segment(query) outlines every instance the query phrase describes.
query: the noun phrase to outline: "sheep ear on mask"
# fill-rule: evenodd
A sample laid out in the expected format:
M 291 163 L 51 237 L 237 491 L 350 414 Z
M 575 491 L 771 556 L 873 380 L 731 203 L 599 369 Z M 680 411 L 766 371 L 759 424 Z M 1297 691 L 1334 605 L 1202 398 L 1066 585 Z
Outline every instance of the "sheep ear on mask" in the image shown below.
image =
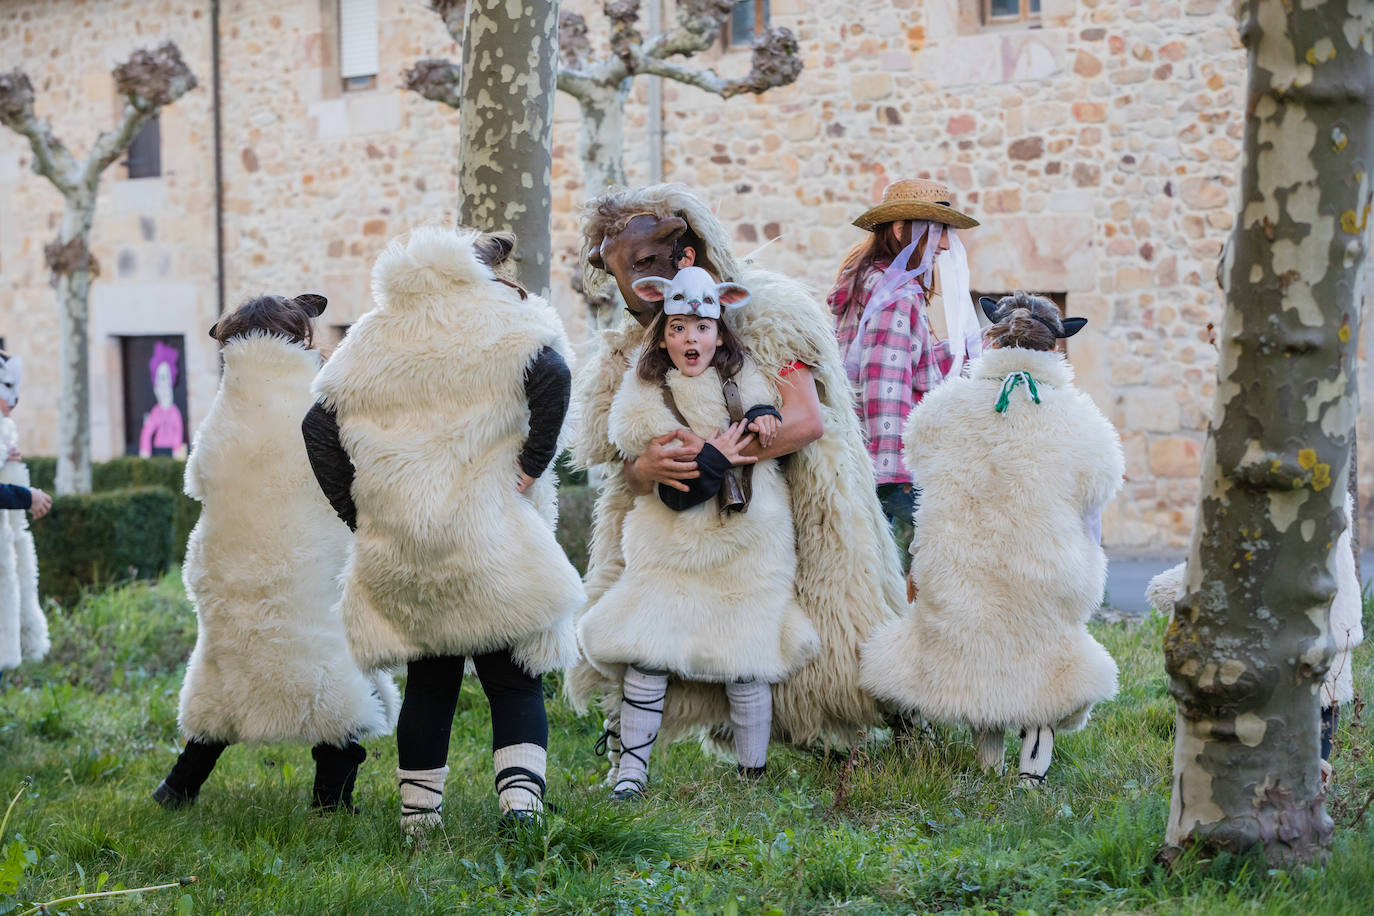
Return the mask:
M 317 294 L 304 293 L 294 297 L 294 301 L 299 304 L 313 317 L 317 317 L 323 313 L 327 305 L 327 300 L 325 296 Z
M 673 287 L 672 281 L 659 277 L 645 277 L 636 281 L 632 286 L 636 294 L 646 301 L 651 302 L 656 302 L 664 300 L 667 294 Z
M 996 322 L 996 314 L 998 301 L 990 297 L 983 296 L 979 298 L 979 304 L 983 313 L 989 321 Z
M 1063 338 L 1068 338 L 1073 336 L 1081 330 L 1087 324 L 1088 319 L 1080 317 L 1062 318 L 1063 332 L 1060 336 Z
M 722 282 L 716 288 L 718 301 L 723 306 L 733 308 L 741 307 L 750 301 L 751 295 L 747 288 L 739 284 L 730 282 Z

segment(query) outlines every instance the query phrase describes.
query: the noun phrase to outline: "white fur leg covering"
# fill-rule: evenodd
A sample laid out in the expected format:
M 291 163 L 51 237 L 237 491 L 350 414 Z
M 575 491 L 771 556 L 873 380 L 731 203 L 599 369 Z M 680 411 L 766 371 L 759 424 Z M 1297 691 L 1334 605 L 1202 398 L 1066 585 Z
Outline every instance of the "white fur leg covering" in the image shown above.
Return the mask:
M 621 750 L 619 770 L 615 790 L 630 789 L 642 790 L 647 783 L 649 757 L 661 724 L 668 678 L 666 673 L 649 673 L 632 666 L 627 666 L 622 687 L 623 702 L 621 709 Z
M 726 685 L 726 692 L 729 703 L 729 713 L 734 735 L 734 740 L 739 766 L 751 769 L 761 769 L 766 763 L 771 728 L 772 710 L 771 687 L 766 683 L 757 679 L 744 682 L 731 682 Z
M 1052 757 L 1054 738 L 1054 730 L 1051 726 L 1027 727 L 1022 732 L 1019 777 L 1022 785 L 1028 787 L 1037 787 L 1044 783 Z
M 511 811 L 525 811 L 542 812 L 547 760 L 547 749 L 535 743 L 521 743 L 500 748 L 494 751 L 495 780 L 501 814 Z
M 990 771 L 1000 775 L 1004 772 L 1005 766 L 1004 756 L 1005 752 L 1005 734 L 1004 730 L 988 731 L 981 731 L 975 730 L 973 734 L 977 761 L 984 773 Z
M 449 768 L 445 767 L 423 770 L 397 769 L 401 799 L 401 827 L 408 833 L 422 832 L 441 823 L 443 792 Z

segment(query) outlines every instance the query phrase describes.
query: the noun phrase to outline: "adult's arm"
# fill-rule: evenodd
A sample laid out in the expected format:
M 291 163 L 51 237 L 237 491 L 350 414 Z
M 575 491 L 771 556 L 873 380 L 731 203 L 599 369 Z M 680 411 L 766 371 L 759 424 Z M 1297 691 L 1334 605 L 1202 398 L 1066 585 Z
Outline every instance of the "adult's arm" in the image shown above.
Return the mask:
M 339 517 L 352 530 L 356 530 L 356 506 L 350 493 L 354 477 L 354 467 L 346 451 L 341 444 L 336 413 L 321 402 L 316 402 L 301 423 L 308 459 L 321 489 Z
M 624 476 L 631 491 L 638 495 L 648 494 L 658 484 L 687 493 L 691 486 L 685 482 L 697 479 L 699 474 L 696 458 L 706 441 L 684 427 L 651 440 L 649 445 L 641 455 L 633 459 L 626 459 L 624 463 Z
M 32 504 L 32 493 L 28 487 L 3 483 L 0 487 L 0 509 L 13 510 L 28 510 Z
M 757 457 L 761 460 L 781 457 L 797 451 L 820 438 L 824 432 L 823 414 L 813 374 L 809 368 L 799 364 L 779 380 L 781 426 L 771 445 L 766 448 L 760 447 L 757 439 L 741 451 L 744 455 Z
M 532 478 L 539 478 L 556 456 L 558 438 L 568 410 L 571 388 L 571 374 L 563 357 L 551 347 L 544 347 L 525 372 L 525 394 L 530 413 L 529 432 L 518 458 L 521 470 Z

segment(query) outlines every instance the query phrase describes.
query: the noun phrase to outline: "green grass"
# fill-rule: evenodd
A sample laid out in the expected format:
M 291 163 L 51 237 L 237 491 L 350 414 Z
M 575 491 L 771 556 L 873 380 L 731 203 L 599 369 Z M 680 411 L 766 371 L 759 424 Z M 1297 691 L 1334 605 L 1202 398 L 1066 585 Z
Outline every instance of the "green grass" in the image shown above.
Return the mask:
M 1122 694 L 1101 708 L 1087 730 L 1057 740 L 1052 788 L 1030 794 L 977 772 L 967 732 L 945 729 L 935 744 L 906 739 L 863 752 L 843 792 L 844 762 L 775 747 L 763 782 L 741 785 L 730 767 L 685 744 L 655 750 L 652 798 L 638 807 L 613 807 L 599 784 L 603 769 L 591 751 L 600 725 L 551 700 L 551 815 L 547 835 L 504 845 L 497 834 L 486 704 L 475 682 L 464 687 L 454 728 L 444 830 L 418 848 L 399 831 L 392 741 L 372 741 L 359 781 L 360 816 L 315 816 L 306 805 L 313 769 L 304 746 L 233 747 L 225 755 L 194 809 L 161 811 L 148 796 L 179 751 L 175 714 L 182 664 L 194 637 L 194 619 L 175 577 L 93 594 L 68 613 L 52 609 L 53 652 L 46 662 L 7 673 L 0 687 L 0 788 L 6 800 L 31 775 L 0 845 L 36 853 L 19 885 L 18 899 L 36 902 L 102 886 L 138 887 L 198 875 L 191 888 L 87 903 L 91 913 L 777 913 L 896 914 L 933 912 L 1374 913 L 1374 811 L 1352 826 L 1374 788 L 1370 730 L 1345 716 L 1330 809 L 1339 824 L 1328 868 L 1274 873 L 1252 859 L 1186 862 L 1169 875 L 1152 862 L 1167 818 L 1173 713 L 1160 658 L 1161 622 L 1095 627 L 1122 667 Z M 1374 672 L 1362 653 L 1356 671 L 1362 694 Z M 6 905 L 4 856 L 0 855 L 0 913 L 24 909 Z

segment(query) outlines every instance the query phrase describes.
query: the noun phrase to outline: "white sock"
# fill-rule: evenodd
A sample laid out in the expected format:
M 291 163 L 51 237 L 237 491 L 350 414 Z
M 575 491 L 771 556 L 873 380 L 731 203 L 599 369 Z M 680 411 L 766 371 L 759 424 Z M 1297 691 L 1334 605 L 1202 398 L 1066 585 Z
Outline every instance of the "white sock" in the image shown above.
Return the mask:
M 1000 775 L 1004 772 L 1005 734 L 1004 730 L 988 731 L 982 731 L 974 730 L 974 737 L 976 759 L 982 770 L 986 772 L 990 770 Z
M 493 754 L 498 802 L 502 814 L 512 811 L 525 811 L 542 812 L 546 770 L 547 749 L 535 743 L 522 743 L 499 748 Z
M 445 767 L 423 770 L 397 769 L 401 799 L 401 826 L 407 833 L 415 833 L 431 827 L 438 826 L 441 822 L 443 791 L 449 768 Z
M 1043 783 L 1051 761 L 1054 739 L 1054 730 L 1051 726 L 1027 727 L 1022 732 L 1022 742 L 1020 754 L 1020 767 L 1019 776 L 1022 784 L 1029 787 L 1037 786 Z
M 738 763 L 741 767 L 757 769 L 765 766 L 770 737 L 772 711 L 771 690 L 768 684 L 758 680 L 752 680 L 745 682 L 732 682 L 726 684 L 730 720 L 732 724 Z
M 661 724 L 668 678 L 666 673 L 648 673 L 633 666 L 627 666 L 622 687 L 623 702 L 620 713 L 621 735 L 621 750 L 616 790 L 625 788 L 642 789 L 646 785 L 649 757 Z

